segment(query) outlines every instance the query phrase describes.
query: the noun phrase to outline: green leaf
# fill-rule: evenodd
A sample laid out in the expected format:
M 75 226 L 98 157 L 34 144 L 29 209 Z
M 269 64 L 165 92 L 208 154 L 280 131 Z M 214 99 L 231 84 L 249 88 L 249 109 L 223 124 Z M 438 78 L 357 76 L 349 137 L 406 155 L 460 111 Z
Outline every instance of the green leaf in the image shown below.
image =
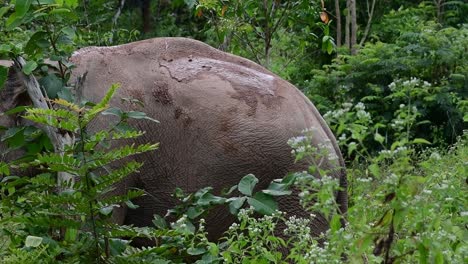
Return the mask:
M 150 117 L 147 116 L 144 112 L 134 111 L 130 111 L 126 113 L 128 117 L 128 118 L 139 119 L 144 119 L 149 120 L 154 122 L 159 123 L 159 121 Z
M 249 196 L 251 196 L 254 188 L 257 183 L 258 183 L 258 179 L 252 174 L 248 174 L 242 178 L 238 185 L 238 190 L 243 194 Z
M 337 214 L 334 214 L 330 222 L 330 227 L 332 231 L 338 231 L 341 227 L 341 221 L 340 223 L 341 216 Z
M 1 91 L 8 77 L 8 73 L 9 69 L 7 67 L 1 66 L 0 67 L 0 91 Z
M 58 15 L 68 13 L 72 12 L 71 11 L 71 10 L 67 8 L 55 8 L 48 13 L 52 15 L 53 14 Z
M 288 190 L 288 186 L 286 185 L 285 184 L 272 182 L 267 189 L 266 189 L 261 192 L 274 196 L 280 196 L 289 195 L 293 192 L 290 190 Z
M 328 54 L 332 54 L 333 50 L 333 44 L 330 42 L 328 42 L 327 45 L 327 52 Z
M 78 229 L 74 228 L 67 228 L 65 234 L 65 240 L 71 242 L 76 240 L 78 233 Z
M 190 219 L 194 219 L 201 215 L 204 211 L 202 208 L 198 207 L 189 207 L 186 213 L 188 218 Z
M 63 83 L 61 79 L 54 74 L 49 74 L 39 80 L 39 84 L 44 87 L 47 94 L 49 98 L 53 99 L 57 98 L 58 94 L 63 88 Z
M 112 205 L 108 206 L 107 206 L 99 209 L 99 212 L 103 215 L 108 215 L 112 213 L 114 206 Z
M 0 18 L 2 18 L 11 8 L 11 6 L 5 6 L 1 8 L 0 9 Z
M 419 263 L 422 264 L 427 264 L 428 256 L 428 250 L 423 243 L 419 243 L 418 245 L 419 259 Z
M 48 48 L 50 45 L 50 43 L 47 38 L 48 38 L 48 34 L 46 32 L 42 31 L 37 31 L 39 32 L 34 33 L 29 40 L 24 49 L 24 52 L 29 55 L 33 55 L 40 51 L 44 48 Z
M 126 203 L 125 204 L 131 209 L 136 209 L 140 206 L 134 204 L 134 203 L 129 200 L 124 202 Z
M 25 246 L 28 247 L 37 247 L 42 243 L 43 239 L 42 237 L 32 236 L 27 236 L 25 242 Z
M 9 165 L 6 163 L 2 161 L 0 161 L 0 175 L 8 175 L 10 174 Z
M 384 142 L 385 138 L 377 132 L 374 134 L 374 140 L 376 140 L 378 142 L 382 144 Z
M 372 164 L 368 166 L 369 171 L 373 174 L 371 175 L 378 176 L 376 177 L 380 176 L 380 169 L 378 165 L 376 164 Z
M 216 196 L 210 193 L 205 193 L 205 194 L 201 196 L 199 200 L 197 202 L 198 205 L 202 205 L 203 206 L 213 204 L 223 204 L 226 200 L 226 199 L 222 197 Z
M 20 113 L 24 111 L 29 108 L 31 107 L 29 106 L 19 106 L 17 107 L 16 107 L 5 112 L 5 114 L 9 115 L 14 114 Z
M 414 144 L 433 144 L 425 139 L 421 138 L 416 138 L 411 142 Z
M 22 70 L 24 74 L 29 75 L 35 70 L 38 66 L 37 62 L 33 61 L 28 61 L 24 66 Z
M 78 5 L 78 0 L 65 0 L 65 4 L 70 7 L 72 8 L 76 8 Z
M 19 25 L 21 24 L 23 17 L 18 17 L 17 13 L 14 13 L 10 15 L 5 24 L 7 30 L 11 30 L 15 28 Z
M 188 249 L 187 252 L 190 255 L 200 255 L 205 253 L 206 251 L 207 250 L 203 247 L 198 247 L 196 248 L 192 247 Z
M 32 2 L 32 0 L 16 0 L 15 7 L 15 12 L 18 16 L 19 17 L 23 17 L 29 10 L 30 6 Z
M 131 241 L 129 241 L 122 239 L 114 238 L 110 238 L 109 241 L 109 247 L 111 255 L 114 256 L 121 255 L 125 250 L 130 242 Z
M 249 197 L 247 201 L 254 209 L 257 212 L 261 214 L 267 215 L 271 215 L 272 214 L 277 210 L 278 206 L 276 202 L 273 197 L 267 194 L 265 194 L 261 192 L 257 192 L 254 196 L 255 197 Z
M 229 204 L 229 209 L 231 214 L 236 215 L 247 199 L 247 197 L 235 197 L 229 199 L 230 203 Z

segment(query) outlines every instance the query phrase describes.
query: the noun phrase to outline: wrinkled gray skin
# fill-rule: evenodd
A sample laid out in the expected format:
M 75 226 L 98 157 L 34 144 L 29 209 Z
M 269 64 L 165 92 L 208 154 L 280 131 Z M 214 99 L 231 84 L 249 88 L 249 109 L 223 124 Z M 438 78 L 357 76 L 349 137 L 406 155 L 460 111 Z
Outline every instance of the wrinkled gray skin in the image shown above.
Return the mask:
M 319 147 L 328 147 L 330 154 L 338 159 L 322 162 L 323 168 L 332 169 L 332 176 L 339 179 L 342 190 L 335 195 L 343 214 L 347 211 L 346 179 L 343 160 L 334 137 L 315 107 L 297 88 L 260 66 L 248 60 L 216 50 L 198 41 L 182 38 L 157 38 L 114 47 L 91 47 L 80 50 L 74 54 L 71 60 L 77 65 L 72 79 L 88 71 L 84 89 L 84 98 L 98 102 L 113 83 L 121 83 L 122 87 L 113 101 L 113 106 L 146 112 L 150 116 L 159 120 L 160 124 L 149 122 L 136 122 L 136 126 L 147 133 L 137 142 L 160 142 L 160 150 L 136 158 L 146 163 L 139 174 L 135 174 L 116 188 L 121 194 L 129 187 L 143 188 L 149 194 L 135 201 L 140 207 L 135 210 L 120 209 L 115 216 L 117 222 L 141 226 L 151 225 L 153 214 L 163 214 L 176 203 L 171 196 L 177 186 L 189 193 L 207 186 L 213 186 L 216 192 L 237 184 L 244 175 L 251 173 L 261 179 L 257 189 L 266 188 L 271 180 L 285 176 L 288 172 L 304 170 L 308 164 L 295 164 L 287 141 L 292 137 L 299 136 L 304 129 L 314 128 L 313 144 Z M 15 74 L 11 74 L 9 82 L 0 94 L 0 113 L 20 103 L 23 89 Z M 212 239 L 220 237 L 234 219 L 225 208 L 218 208 L 207 217 L 207 228 Z M 280 198 L 280 209 L 289 215 L 308 216 L 301 208 L 295 197 Z M 319 216 L 312 224 L 312 231 L 316 236 L 328 228 L 327 220 Z M 144 102 L 145 107 L 122 105 L 118 97 L 132 97 Z M 22 120 L 0 117 L 0 125 L 10 126 Z M 99 120 L 92 129 L 103 129 L 109 124 L 110 120 Z M 11 155 L 2 158 L 9 160 L 15 158 Z

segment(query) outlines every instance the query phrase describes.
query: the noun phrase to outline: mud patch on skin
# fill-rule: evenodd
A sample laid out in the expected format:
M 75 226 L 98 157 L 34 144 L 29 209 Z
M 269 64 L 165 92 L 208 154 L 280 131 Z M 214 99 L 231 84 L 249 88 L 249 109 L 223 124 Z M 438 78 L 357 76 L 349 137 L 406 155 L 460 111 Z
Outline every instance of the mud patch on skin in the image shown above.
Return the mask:
M 183 123 L 184 127 L 188 127 L 193 121 L 193 120 L 188 114 L 186 110 L 180 107 L 176 107 L 174 111 L 174 118 L 177 120 L 181 119 Z
M 155 82 L 154 85 L 154 87 L 152 91 L 152 94 L 156 101 L 164 105 L 171 104 L 173 103 L 173 101 L 172 97 L 169 92 L 169 88 L 167 83 L 163 82 Z
M 283 98 L 278 95 L 278 90 L 281 86 L 275 76 L 247 67 L 243 65 L 224 61 L 201 57 L 195 57 L 189 56 L 184 58 L 179 58 L 171 61 L 165 60 L 160 62 L 160 66 L 166 69 L 174 80 L 185 83 L 211 78 L 210 76 L 215 76 L 220 79 L 229 83 L 236 92 L 229 94 L 232 98 L 244 102 L 249 108 L 246 114 L 254 117 L 261 102 L 267 108 L 273 108 L 280 105 Z
M 203 73 L 210 72 L 217 75 L 221 78 L 232 83 L 236 83 L 239 87 L 250 87 L 254 88 L 257 94 L 268 95 L 274 96 L 276 89 L 274 80 L 276 80 L 274 76 L 240 65 L 229 62 L 199 57 L 193 57 L 189 56 L 189 58 L 182 58 L 170 61 L 160 61 L 160 65 L 170 71 L 172 77 L 178 81 L 187 83 L 197 78 L 198 75 Z
M 258 100 L 255 94 L 252 90 L 237 90 L 237 93 L 231 95 L 231 98 L 241 101 L 243 101 L 248 107 L 249 105 L 249 110 L 247 111 L 247 115 L 250 116 L 254 116 L 257 110 L 258 102 Z
M 239 147 L 235 145 L 238 145 L 234 143 L 229 141 L 223 141 L 221 142 L 224 150 L 227 154 L 235 153 L 239 151 Z
M 144 103 L 145 103 L 145 99 L 144 92 L 140 90 L 134 89 L 130 90 L 129 89 L 128 93 L 131 98 L 136 99 L 141 102 Z

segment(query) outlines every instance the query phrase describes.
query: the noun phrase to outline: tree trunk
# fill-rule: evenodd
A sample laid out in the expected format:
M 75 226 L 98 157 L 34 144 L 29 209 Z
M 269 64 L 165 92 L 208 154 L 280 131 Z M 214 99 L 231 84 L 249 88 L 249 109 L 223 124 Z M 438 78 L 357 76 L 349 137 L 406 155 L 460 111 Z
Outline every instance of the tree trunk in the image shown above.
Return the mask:
M 368 21 L 362 38 L 359 44 L 361 46 L 363 45 L 369 33 L 372 21 L 374 11 L 376 0 L 372 0 L 372 3 L 370 9 L 369 8 L 369 3 L 367 0 L 368 14 Z
M 347 0 L 346 5 L 346 9 L 345 26 L 345 45 L 349 50 L 350 48 L 350 25 L 351 21 L 350 16 L 350 0 Z
M 433 0 L 434 3 L 436 8 L 437 18 L 437 22 L 441 24 L 442 24 L 443 20 L 443 8 L 444 0 Z
M 354 55 L 355 55 L 357 51 L 357 46 L 356 48 L 357 42 L 357 27 L 356 8 L 356 4 L 355 0 L 349 0 L 350 4 L 351 22 L 351 34 L 350 42 L 351 54 Z
M 341 19 L 341 13 L 339 4 L 339 0 L 335 0 L 335 6 L 336 24 L 336 31 L 337 29 L 336 38 L 336 43 L 337 47 L 341 47 L 342 40 L 342 36 Z
M 142 2 L 141 11 L 142 9 L 143 28 L 143 33 L 149 33 L 151 30 L 151 10 L 150 8 L 151 4 L 151 0 L 143 0 Z
M 42 93 L 38 82 L 34 75 L 26 75 L 22 73 L 22 69 L 26 63 L 22 57 L 18 57 L 14 59 L 15 65 L 19 70 L 20 76 L 25 86 L 33 104 L 35 108 L 50 109 L 46 99 Z M 50 126 L 41 126 L 43 130 L 46 134 L 50 140 L 53 146 L 56 153 L 63 155 L 66 146 L 74 145 L 75 140 L 74 135 L 67 133 L 63 133 L 59 131 L 55 128 Z M 58 172 L 57 178 L 58 190 L 59 192 L 63 192 L 68 190 L 73 189 L 73 185 L 75 181 L 74 176 L 67 172 Z

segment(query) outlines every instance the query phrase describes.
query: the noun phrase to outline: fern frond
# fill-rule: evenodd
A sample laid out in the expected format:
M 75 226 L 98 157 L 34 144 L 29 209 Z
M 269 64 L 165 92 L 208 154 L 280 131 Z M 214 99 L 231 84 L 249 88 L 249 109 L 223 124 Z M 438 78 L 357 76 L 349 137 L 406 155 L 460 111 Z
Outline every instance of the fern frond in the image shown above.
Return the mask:
M 73 103 L 72 103 L 60 98 L 59 98 L 52 100 L 53 103 L 67 108 L 77 113 L 83 112 L 84 108 L 81 108 L 77 105 Z
M 138 169 L 142 167 L 143 163 L 140 163 L 135 161 L 131 161 L 120 168 L 116 170 L 111 171 L 108 175 L 103 175 L 94 179 L 96 185 L 92 188 L 98 193 L 102 191 L 109 186 L 110 186 L 120 181 L 131 173 L 138 172 Z
M 116 148 L 109 152 L 97 152 L 90 156 L 89 162 L 82 167 L 83 169 L 90 170 L 98 168 L 113 162 L 130 156 L 139 154 L 155 150 L 159 147 L 159 143 L 153 144 L 146 143 L 148 144 L 144 144 L 135 146 L 134 144 L 124 146 L 120 148 Z
M 109 103 L 118 88 L 120 88 L 120 84 L 116 83 L 117 84 L 113 84 L 104 97 L 101 101 L 85 113 L 82 119 L 81 125 L 84 127 L 92 120 L 96 117 L 96 115 L 107 109 L 109 107 Z
M 31 108 L 26 110 L 27 112 L 24 118 L 32 121 L 38 123 L 49 126 L 68 131 L 75 132 L 79 129 L 78 118 L 74 113 L 64 109 L 49 109 Z

